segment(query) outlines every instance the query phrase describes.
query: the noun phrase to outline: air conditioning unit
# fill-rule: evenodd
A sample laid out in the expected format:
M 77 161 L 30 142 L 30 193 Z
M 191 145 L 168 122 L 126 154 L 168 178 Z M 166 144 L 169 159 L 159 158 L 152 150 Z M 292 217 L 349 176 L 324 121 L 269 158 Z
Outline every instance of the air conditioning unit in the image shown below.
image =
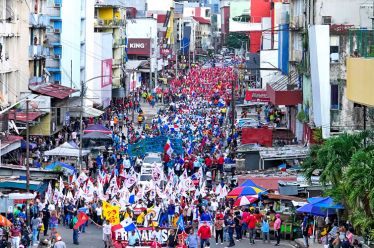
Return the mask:
M 322 16 L 322 24 L 325 25 L 331 25 L 332 21 L 332 16 Z
M 54 33 L 60 33 L 60 29 L 54 29 Z
M 61 7 L 61 3 L 54 3 L 54 7 L 56 8 L 60 8 Z
M 54 57 L 54 59 L 60 59 L 61 57 L 61 55 L 57 54 L 55 54 Z
M 60 81 L 54 80 L 53 83 L 56 84 L 60 84 Z

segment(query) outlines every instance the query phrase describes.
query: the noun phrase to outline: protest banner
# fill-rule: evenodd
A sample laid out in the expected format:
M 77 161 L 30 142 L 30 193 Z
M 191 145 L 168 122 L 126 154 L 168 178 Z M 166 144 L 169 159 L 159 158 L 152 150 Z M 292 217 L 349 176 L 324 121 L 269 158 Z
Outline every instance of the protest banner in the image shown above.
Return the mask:
M 152 152 L 156 153 L 160 153 L 164 152 L 164 147 L 167 142 L 168 138 L 167 136 L 157 136 L 159 137 L 150 138 L 146 138 L 134 144 L 129 144 L 128 147 L 128 152 L 129 156 L 133 157 L 136 156 L 143 156 L 147 153 Z M 183 154 L 184 150 L 182 145 L 183 143 L 181 139 L 173 138 L 169 138 L 172 147 L 174 152 L 177 154 Z

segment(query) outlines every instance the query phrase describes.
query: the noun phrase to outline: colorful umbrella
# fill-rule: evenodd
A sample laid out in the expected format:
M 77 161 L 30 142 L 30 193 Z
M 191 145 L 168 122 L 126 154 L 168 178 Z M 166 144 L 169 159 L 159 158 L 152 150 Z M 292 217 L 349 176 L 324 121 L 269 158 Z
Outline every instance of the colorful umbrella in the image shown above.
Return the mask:
M 0 216 L 0 226 L 10 227 L 12 224 L 7 218 L 1 215 Z
M 244 187 L 239 187 L 235 188 L 231 191 L 228 193 L 228 197 L 232 197 L 231 198 L 243 196 L 256 195 L 259 193 L 263 192 L 265 191 L 257 187 L 251 186 L 246 186 Z
M 243 197 L 239 197 L 234 203 L 234 206 L 244 206 L 249 205 L 253 203 L 258 200 L 258 197 L 256 196 L 241 196 Z

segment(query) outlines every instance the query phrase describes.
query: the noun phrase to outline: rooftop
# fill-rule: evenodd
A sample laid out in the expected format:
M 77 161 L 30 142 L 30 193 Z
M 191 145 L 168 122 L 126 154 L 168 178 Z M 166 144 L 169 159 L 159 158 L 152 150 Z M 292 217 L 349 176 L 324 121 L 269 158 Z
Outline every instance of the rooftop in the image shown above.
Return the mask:
M 198 17 L 193 17 L 194 20 L 201 24 L 210 24 L 210 20 L 204 19 L 206 18 Z

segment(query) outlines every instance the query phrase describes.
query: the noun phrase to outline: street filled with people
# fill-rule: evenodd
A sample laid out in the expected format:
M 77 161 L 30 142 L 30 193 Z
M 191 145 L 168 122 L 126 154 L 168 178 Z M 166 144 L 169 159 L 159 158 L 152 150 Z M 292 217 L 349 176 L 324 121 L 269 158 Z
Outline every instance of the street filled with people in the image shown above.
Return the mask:
M 235 164 L 238 141 L 238 133 L 231 128 L 230 109 L 233 81 L 237 80 L 234 68 L 229 67 L 217 68 L 203 68 L 196 66 L 171 81 L 168 89 L 158 88 L 154 90 L 140 89 L 131 97 L 124 99 L 113 99 L 112 104 L 100 118 L 86 118 L 83 128 L 94 124 L 102 126 L 104 131 L 110 135 L 112 141 L 101 150 L 92 150 L 85 159 L 86 167 L 74 174 L 49 183 L 45 191 L 25 204 L 19 204 L 9 209 L 6 218 L 9 223 L 8 227 L 2 229 L 2 241 L 0 247 L 7 247 L 9 241 L 13 247 L 28 247 L 33 246 L 62 248 L 66 247 L 64 240 L 71 239 L 75 245 L 83 245 L 80 241 L 90 224 L 102 229 L 102 237 L 97 237 L 97 247 L 162 247 L 187 247 L 191 248 L 216 246 L 255 245 L 259 239 L 261 243 L 270 243 L 270 236 L 274 245 L 280 246 L 282 215 L 276 212 L 271 204 L 263 204 L 261 194 L 267 190 L 255 185 L 249 185 L 252 192 L 245 195 L 232 195 L 228 193 L 237 186 L 233 177 L 235 173 L 235 166 L 225 167 Z M 44 158 L 43 151 L 67 141 L 79 143 L 79 122 L 73 122 L 65 134 L 60 134 L 59 139 L 46 146 L 44 140 L 39 140 L 40 157 L 35 159 L 38 163 Z M 152 118 L 147 120 L 142 106 L 149 104 L 152 108 L 161 103 L 166 103 L 156 111 Z M 71 229 L 71 236 L 63 236 L 59 233 L 61 229 Z M 308 218 L 303 225 L 304 232 L 309 232 Z M 332 236 L 334 248 L 340 242 Z M 242 199 L 249 201 L 241 204 Z M 346 234 L 341 241 L 345 242 Z

